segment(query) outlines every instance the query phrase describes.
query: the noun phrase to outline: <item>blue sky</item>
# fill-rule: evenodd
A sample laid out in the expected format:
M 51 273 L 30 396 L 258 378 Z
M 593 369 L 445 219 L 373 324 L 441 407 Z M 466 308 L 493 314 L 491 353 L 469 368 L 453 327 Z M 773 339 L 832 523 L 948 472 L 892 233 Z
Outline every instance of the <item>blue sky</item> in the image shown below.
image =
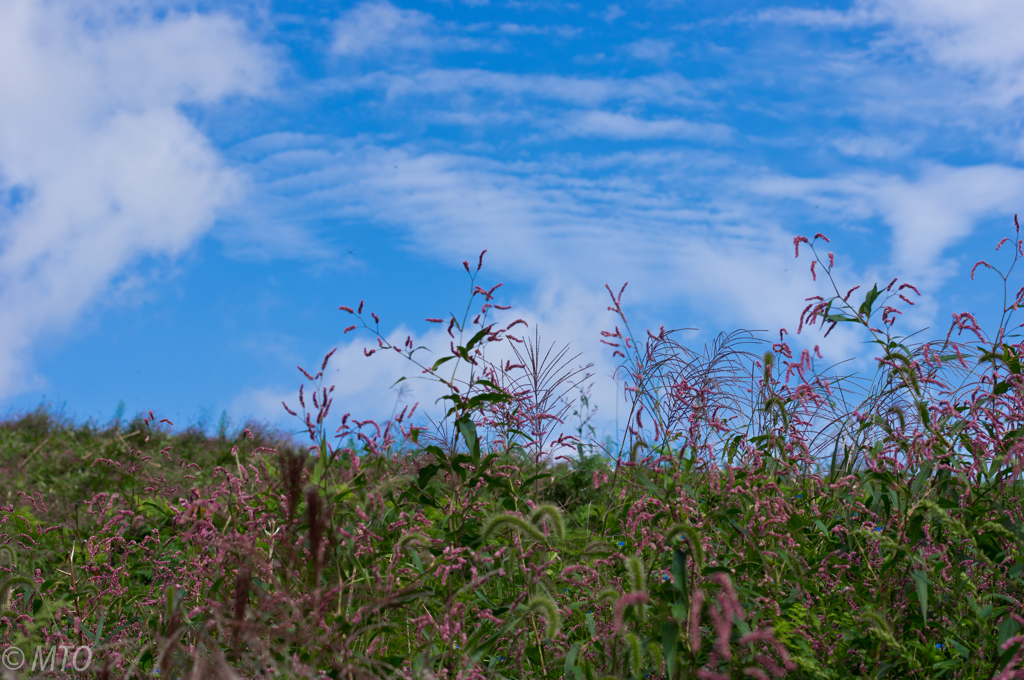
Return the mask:
M 540 333 L 542 345 L 568 346 L 592 367 L 598 430 L 614 433 L 617 364 L 598 334 L 615 326 L 604 287 L 630 282 L 623 299 L 634 329 L 697 327 L 678 339 L 696 347 L 734 328 L 795 331 L 805 296 L 828 292 L 793 255 L 794 235 L 828 234 L 841 287 L 900 279 L 918 285 L 924 296 L 896 328 L 944 337 L 952 312 L 972 310 L 990 323 L 998 316 L 1001 290 L 993 276 L 969 282 L 970 267 L 1013 229 L 1013 214 L 1024 207 L 1024 41 L 1024 4 L 997 0 L 869 0 L 838 3 L 663 1 L 599 3 L 513 0 L 162 3 L 139 0 L 0 0 L 0 404 L 11 414 L 48 402 L 76 420 L 109 421 L 121 399 L 129 414 L 151 409 L 182 426 L 257 418 L 293 428 L 279 402 L 294 404 L 301 379 L 295 365 L 313 369 L 333 346 L 334 413 L 384 419 L 398 403 L 419 401 L 425 415 L 440 392 L 418 381 L 402 396 L 390 384 L 419 370 L 393 354 L 363 357 L 372 335 L 341 332 L 351 321 L 337 306 L 365 304 L 381 318 L 381 333 L 400 342 L 408 335 L 441 357 L 450 338 L 426 319 L 464 311 L 470 287 L 461 263 L 487 249 L 479 285 L 503 283 L 498 300 Z M 871 366 L 862 336 L 839 329 L 821 346 L 826 361 Z

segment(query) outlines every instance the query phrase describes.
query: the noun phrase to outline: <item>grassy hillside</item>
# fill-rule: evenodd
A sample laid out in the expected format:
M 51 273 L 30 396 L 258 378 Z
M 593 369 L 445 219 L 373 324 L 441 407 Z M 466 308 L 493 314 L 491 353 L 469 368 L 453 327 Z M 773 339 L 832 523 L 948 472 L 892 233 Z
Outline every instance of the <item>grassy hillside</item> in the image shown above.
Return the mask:
M 453 353 L 430 366 L 419 365 L 411 344 L 397 351 L 451 389 L 447 416 L 434 432 L 411 427 L 405 410 L 389 423 L 330 418 L 332 388 L 322 384 L 330 353 L 316 374 L 308 373 L 295 413 L 309 432 L 301 446 L 255 427 L 229 440 L 191 432 L 172 434 L 150 414 L 117 428 L 69 427 L 41 411 L 0 425 L 0 568 L 8 575 L 0 587 L 0 635 L 28 658 L 18 677 L 425 678 L 715 679 L 736 678 L 1022 678 L 1024 533 L 1020 477 L 1024 462 L 1024 392 L 1019 345 L 999 333 L 990 341 L 968 315 L 958 316 L 947 338 L 913 345 L 890 332 L 895 308 L 914 288 L 893 283 L 853 303 L 839 293 L 810 301 L 800 325 L 855 323 L 878 347 L 878 373 L 864 378 L 815 369 L 815 353 L 734 333 L 697 352 L 681 347 L 666 330 L 637 342 L 616 295 L 611 303 L 621 325 L 604 335 L 629 372 L 634 397 L 627 440 L 598 445 L 589 437 L 586 399 L 577 404 L 578 433 L 553 440 L 555 421 L 567 408 L 532 395 L 557 394 L 578 372 L 540 358 L 539 348 L 486 321 L 494 290 L 472 289 L 486 300 L 474 322 L 451 318 Z M 490 365 L 484 347 L 507 338 L 525 347 L 522 365 Z M 33 669 L 28 662 L 62 644 L 79 653 L 76 667 Z M 468 382 L 442 377 L 449 361 L 472 366 Z

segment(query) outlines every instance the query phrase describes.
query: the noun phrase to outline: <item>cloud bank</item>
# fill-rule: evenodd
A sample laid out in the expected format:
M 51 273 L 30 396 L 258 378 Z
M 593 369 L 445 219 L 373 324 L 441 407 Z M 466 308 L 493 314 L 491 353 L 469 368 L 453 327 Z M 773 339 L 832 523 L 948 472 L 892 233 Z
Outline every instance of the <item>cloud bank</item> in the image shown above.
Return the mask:
M 228 16 L 172 13 L 157 21 L 148 8 L 116 3 L 74 3 L 13 0 L 0 5 L 0 179 L 0 398 L 37 382 L 29 368 L 31 344 L 44 333 L 70 329 L 84 312 L 115 292 L 111 282 L 143 258 L 176 257 L 213 226 L 218 211 L 240 199 L 245 179 L 225 165 L 218 152 L 181 110 L 182 104 L 207 105 L 227 97 L 259 95 L 271 87 L 275 66 L 268 51 L 253 41 L 242 24 Z

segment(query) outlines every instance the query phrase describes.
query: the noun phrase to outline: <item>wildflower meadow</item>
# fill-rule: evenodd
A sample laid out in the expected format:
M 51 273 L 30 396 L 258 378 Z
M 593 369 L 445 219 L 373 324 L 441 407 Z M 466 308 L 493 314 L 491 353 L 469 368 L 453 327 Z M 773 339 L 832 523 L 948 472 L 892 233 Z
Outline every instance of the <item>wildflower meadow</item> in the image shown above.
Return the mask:
M 626 316 L 625 288 L 609 289 L 609 325 L 601 338 L 628 376 L 629 426 L 621 441 L 596 439 L 583 373 L 563 351 L 552 356 L 521 319 L 504 326 L 490 320 L 501 306 L 498 288 L 478 285 L 485 258 L 464 263 L 471 290 L 465 316 L 428 319 L 447 328 L 452 346 L 428 363 L 422 347 L 390 345 L 362 303 L 339 308 L 346 332 L 372 335 L 366 355 L 393 351 L 408 359 L 409 375 L 444 384 L 446 416 L 429 428 L 412 426 L 413 407 L 382 424 L 332 410 L 333 386 L 324 384 L 331 353 L 301 376 L 305 382 L 285 408 L 303 423 L 301 445 L 261 426 L 213 437 L 197 431 L 177 431 L 151 411 L 127 422 L 76 426 L 39 410 L 0 425 L 0 639 L 4 678 L 220 678 L 677 680 L 893 678 L 1024 679 L 1024 522 L 1021 499 L 1024 458 L 1024 348 L 1012 319 L 1024 297 L 1012 274 L 1024 253 L 1018 227 L 970 276 L 1000 276 L 1006 292 L 998 329 L 986 329 L 966 310 L 934 339 L 896 335 L 897 320 L 920 296 L 915 286 L 898 280 L 840 291 L 832 275 L 841 264 L 822 235 L 794 239 L 795 253 L 819 287 L 789 334 L 726 333 L 700 350 L 684 347 L 671 329 L 635 333 Z M 813 326 L 827 332 L 841 324 L 858 328 L 877 356 L 871 373 L 841 374 L 841 364 L 825 365 L 827 345 L 797 351 L 797 337 Z M 520 362 L 489 363 L 487 347 L 510 342 Z

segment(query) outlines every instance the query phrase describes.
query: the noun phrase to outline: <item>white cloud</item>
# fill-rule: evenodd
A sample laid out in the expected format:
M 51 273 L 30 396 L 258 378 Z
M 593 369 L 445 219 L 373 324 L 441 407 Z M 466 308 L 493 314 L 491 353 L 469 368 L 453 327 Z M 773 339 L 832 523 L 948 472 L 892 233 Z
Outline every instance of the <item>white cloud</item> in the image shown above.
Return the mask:
M 946 250 L 970 237 L 979 220 L 996 215 L 1007 216 L 1016 212 L 1024 199 L 1024 170 L 1000 165 L 983 165 L 961 168 L 929 165 L 916 182 L 888 181 L 865 187 L 865 191 L 874 195 L 879 209 L 894 229 L 893 249 L 897 264 L 912 271 L 920 271 L 939 265 L 938 277 L 949 272 L 941 270 L 940 259 Z
M 497 49 L 485 41 L 453 35 L 443 34 L 434 17 L 424 12 L 401 9 L 387 0 L 366 0 L 343 14 L 336 23 L 332 51 L 338 55 L 348 57 L 382 57 L 398 52 L 442 50 L 474 50 Z
M 877 20 L 860 5 L 848 11 L 830 9 L 822 10 L 782 7 L 772 8 L 760 11 L 755 16 L 758 21 L 806 26 L 816 28 L 825 28 L 846 29 L 876 24 Z
M 625 140 L 658 139 L 698 139 L 706 141 L 725 141 L 731 136 L 732 130 L 727 126 L 718 124 L 696 123 L 688 120 L 677 118 L 650 120 L 638 118 L 631 115 L 599 111 L 590 111 L 570 117 L 564 125 L 564 130 L 571 135 L 589 137 L 601 137 Z
M 1001 106 L 1008 105 L 1024 95 L 1024 43 L 1019 39 L 1024 30 L 1024 4 L 1002 0 L 978 0 L 970 2 L 955 0 L 859 0 L 848 11 L 775 8 L 758 12 L 757 20 L 802 25 L 817 28 L 846 30 L 863 27 L 892 27 L 886 42 L 877 46 L 884 49 L 899 45 L 906 46 L 931 58 L 936 64 L 970 75 L 981 76 L 990 101 Z
M 862 135 L 848 135 L 831 140 L 833 145 L 840 153 L 849 156 L 876 159 L 898 158 L 906 155 L 913 148 L 909 145 L 887 137 Z
M 952 67 L 976 70 L 990 75 L 1016 90 L 1016 96 L 1023 94 L 1020 90 L 1024 80 L 1020 72 L 1024 59 L 1024 42 L 1019 38 L 1024 31 L 1024 4 L 1002 0 L 975 0 L 971 2 L 959 2 L 955 0 L 862 0 L 861 5 L 874 13 L 877 18 L 891 23 L 900 33 L 924 49 L 938 62 Z
M 297 203 L 317 215 L 332 215 L 401 231 L 407 247 L 443 263 L 465 260 L 466 253 L 489 249 L 488 260 L 501 275 L 533 285 L 557 271 L 582 290 L 602 291 L 604 284 L 631 280 L 631 294 L 636 304 L 685 302 L 723 327 L 740 322 L 764 328 L 792 325 L 794 310 L 805 296 L 802 275 L 782 273 L 790 264 L 792 236 L 778 223 L 758 216 L 757 207 L 741 199 L 744 188 L 722 180 L 723 165 L 735 173 L 727 160 L 711 154 L 686 151 L 626 153 L 590 159 L 556 157 L 542 163 L 497 162 L 464 154 L 426 153 L 413 148 L 386 148 L 350 141 L 339 141 L 317 171 L 305 167 L 300 176 L 286 172 L 279 181 L 288 189 L 280 207 L 264 203 L 261 212 L 272 219 L 278 210 L 293 210 Z M 272 155 L 263 160 L 260 174 L 272 174 L 277 159 Z M 279 191 L 270 183 L 260 193 L 265 199 Z M 751 298 L 752 289 L 766 294 L 768 301 Z
M 347 88 L 384 89 L 389 100 L 412 95 L 448 95 L 454 93 L 489 92 L 511 97 L 532 96 L 553 101 L 589 106 L 597 106 L 610 101 L 655 102 L 663 107 L 693 104 L 701 94 L 686 78 L 670 73 L 633 78 L 583 78 L 557 75 L 504 73 L 477 69 L 425 69 L 410 75 L 375 72 L 351 82 L 339 83 Z
M 254 95 L 268 88 L 274 67 L 268 53 L 249 41 L 242 24 L 226 17 L 171 13 L 160 21 L 149 18 L 146 11 L 126 12 L 116 3 L 89 5 L 17 0 L 0 5 L 0 93 L 0 194 L 23 194 L 30 198 L 1 210 L 0 220 L 0 396 L 12 395 L 33 380 L 27 365 L 31 343 L 43 333 L 65 328 L 112 287 L 111 282 L 142 257 L 176 256 L 210 228 L 219 209 L 238 199 L 245 181 L 226 167 L 206 139 L 176 107 L 183 103 L 209 103 L 230 95 Z
M 282 427 L 285 431 L 294 432 L 299 429 L 300 423 L 283 411 L 282 402 L 294 401 L 297 390 L 289 387 L 275 386 L 274 387 L 248 388 L 236 394 L 232 399 L 227 409 L 229 416 L 236 422 L 244 422 L 250 420 L 265 422 Z M 296 437 L 296 442 L 307 443 L 304 437 Z
M 675 43 L 668 40 L 661 40 L 650 38 L 643 38 L 643 39 L 633 42 L 625 46 L 626 51 L 635 59 L 650 61 L 660 64 L 664 64 L 672 60 L 675 47 Z
M 571 38 L 581 33 L 584 29 L 575 27 L 562 25 L 554 26 L 541 26 L 510 23 L 503 23 L 499 25 L 498 30 L 502 33 L 510 35 L 548 35 L 553 33 L 564 38 Z
M 428 49 L 434 42 L 429 34 L 435 29 L 433 16 L 414 10 L 402 10 L 386 0 L 372 0 L 360 4 L 343 14 L 336 24 L 334 41 L 332 46 L 334 53 L 346 56 L 361 56 L 368 53 L 384 53 L 397 49 Z
M 610 4 L 602 15 L 603 20 L 608 23 L 612 23 L 617 19 L 625 15 L 626 13 L 618 4 Z
M 967 239 L 980 220 L 992 216 L 1015 214 L 1024 200 L 1024 169 L 992 164 L 958 168 L 934 164 L 924 166 L 918 177 L 912 180 L 897 176 L 861 173 L 838 178 L 804 179 L 776 177 L 755 182 L 752 187 L 764 194 L 792 197 L 826 206 L 856 220 L 881 216 L 892 229 L 892 270 L 904 277 L 915 277 L 921 282 L 940 283 L 953 274 L 945 258 L 949 249 Z

